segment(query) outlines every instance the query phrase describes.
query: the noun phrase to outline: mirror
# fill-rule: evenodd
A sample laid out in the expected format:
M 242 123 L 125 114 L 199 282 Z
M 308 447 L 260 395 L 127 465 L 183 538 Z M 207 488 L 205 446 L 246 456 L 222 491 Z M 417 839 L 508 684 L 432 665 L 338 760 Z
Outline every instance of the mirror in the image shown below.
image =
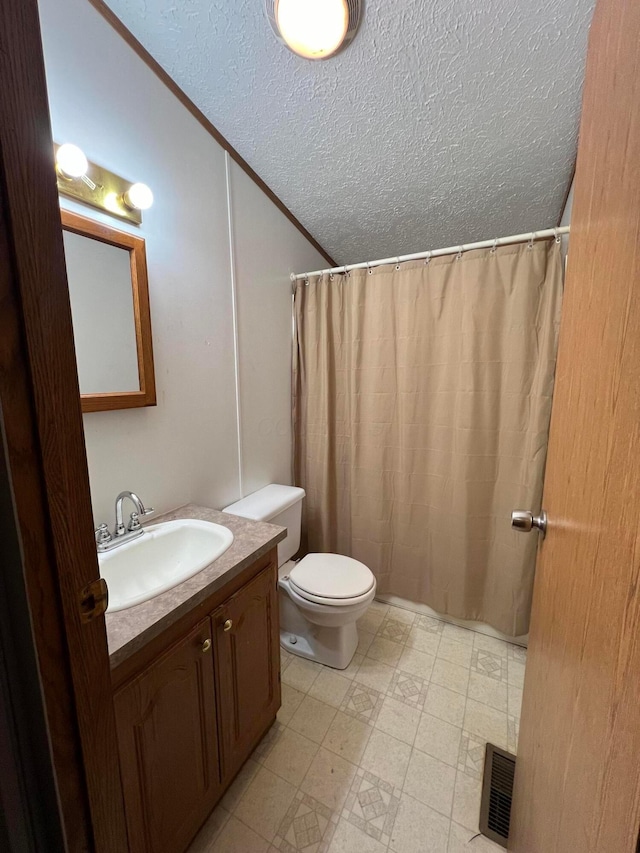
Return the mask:
M 156 405 L 156 401 L 145 247 L 144 239 L 62 209 L 63 236 L 82 406 L 82 412 L 88 412 Z

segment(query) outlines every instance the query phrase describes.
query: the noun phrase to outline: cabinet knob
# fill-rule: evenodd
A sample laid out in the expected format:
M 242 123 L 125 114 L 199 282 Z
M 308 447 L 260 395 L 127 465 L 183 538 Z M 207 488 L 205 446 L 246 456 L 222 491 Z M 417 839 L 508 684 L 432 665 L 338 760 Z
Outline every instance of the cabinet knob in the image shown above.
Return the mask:
M 233 623 L 231 619 L 228 619 L 224 622 L 223 629 L 226 633 L 227 632 L 231 630 Z
M 208 652 L 211 647 L 212 643 L 211 644 L 211 639 L 208 638 L 203 642 L 202 647 L 202 652 L 204 653 Z

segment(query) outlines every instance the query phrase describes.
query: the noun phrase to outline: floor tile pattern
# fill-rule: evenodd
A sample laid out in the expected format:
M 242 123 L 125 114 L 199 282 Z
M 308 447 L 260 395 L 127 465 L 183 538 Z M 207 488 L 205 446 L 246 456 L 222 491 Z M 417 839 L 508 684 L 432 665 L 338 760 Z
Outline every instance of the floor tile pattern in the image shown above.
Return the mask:
M 397 700 L 413 707 L 422 709 L 426 700 L 428 687 L 428 681 L 416 675 L 400 671 L 396 671 L 392 677 L 391 683 L 388 694 Z
M 390 835 L 395 819 L 400 801 L 401 790 L 394 788 L 391 784 L 360 768 L 357 772 L 351 789 L 342 812 L 343 817 L 368 835 L 388 845 L 390 840 Z
M 507 670 L 506 661 L 498 655 L 479 649 L 474 649 L 472 656 L 472 669 L 481 674 L 485 675 L 498 681 L 507 681 Z
M 337 816 L 328 808 L 302 792 L 298 791 L 281 824 L 273 844 L 275 848 L 283 853 L 298 853 L 298 851 L 308 851 L 308 853 L 323 853 L 328 849 L 337 821 Z
M 282 707 L 277 718 L 191 846 L 189 853 L 382 853 L 497 853 L 502 849 L 481 836 L 476 838 L 485 747 L 487 740 L 515 752 L 517 748 L 526 649 L 426 616 L 375 601 L 358 624 L 359 645 L 351 665 L 344 671 L 332 670 L 282 651 Z
M 355 679 L 348 688 L 340 709 L 348 715 L 367 723 L 373 724 L 378 716 L 382 702 L 382 693 L 368 686 L 361 684 Z

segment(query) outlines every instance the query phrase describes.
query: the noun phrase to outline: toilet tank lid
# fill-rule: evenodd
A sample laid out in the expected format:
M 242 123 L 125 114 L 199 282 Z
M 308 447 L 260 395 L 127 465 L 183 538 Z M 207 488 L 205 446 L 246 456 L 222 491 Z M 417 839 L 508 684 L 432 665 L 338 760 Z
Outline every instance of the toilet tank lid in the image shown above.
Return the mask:
M 304 489 L 298 487 L 275 484 L 270 484 L 242 499 L 224 508 L 223 512 L 258 521 L 268 521 L 303 499 L 305 495 Z

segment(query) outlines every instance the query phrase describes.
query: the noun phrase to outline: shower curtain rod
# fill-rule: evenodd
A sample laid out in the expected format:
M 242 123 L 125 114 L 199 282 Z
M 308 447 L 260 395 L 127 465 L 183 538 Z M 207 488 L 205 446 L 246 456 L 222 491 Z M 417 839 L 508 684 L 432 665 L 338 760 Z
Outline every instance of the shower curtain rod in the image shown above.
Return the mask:
M 445 248 L 376 260 L 297 274 L 292 273 L 290 277 L 292 282 L 299 280 L 305 280 L 312 276 L 319 276 L 324 274 L 343 273 L 356 269 L 368 269 L 378 266 L 395 263 L 397 265 L 402 262 L 432 258 L 446 255 L 459 254 L 475 249 L 488 248 L 546 239 L 553 237 L 559 242 L 561 235 L 568 235 L 570 231 L 570 226 L 564 226 L 505 237 L 492 239 Z

